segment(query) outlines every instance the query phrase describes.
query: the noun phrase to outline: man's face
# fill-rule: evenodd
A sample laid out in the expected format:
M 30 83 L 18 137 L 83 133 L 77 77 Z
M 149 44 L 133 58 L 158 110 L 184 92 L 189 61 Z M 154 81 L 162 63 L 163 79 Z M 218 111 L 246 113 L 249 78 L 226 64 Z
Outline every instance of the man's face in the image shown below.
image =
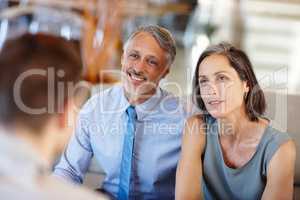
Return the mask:
M 122 71 L 124 74 L 123 81 L 125 92 L 132 96 L 139 97 L 142 95 L 148 96 L 153 94 L 159 83 L 159 81 L 167 75 L 169 71 L 168 61 L 167 59 L 166 52 L 162 49 L 154 38 L 150 34 L 145 32 L 141 32 L 136 35 L 127 45 L 127 47 L 124 51 L 121 61 L 122 67 Z

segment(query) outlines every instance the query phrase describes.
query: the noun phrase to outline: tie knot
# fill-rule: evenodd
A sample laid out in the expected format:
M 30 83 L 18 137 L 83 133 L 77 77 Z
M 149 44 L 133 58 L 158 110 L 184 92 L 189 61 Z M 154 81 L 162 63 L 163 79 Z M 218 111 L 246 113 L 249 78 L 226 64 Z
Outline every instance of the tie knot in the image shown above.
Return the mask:
M 136 119 L 137 116 L 136 111 L 134 106 L 129 106 L 126 111 L 127 113 L 129 118 L 132 119 Z

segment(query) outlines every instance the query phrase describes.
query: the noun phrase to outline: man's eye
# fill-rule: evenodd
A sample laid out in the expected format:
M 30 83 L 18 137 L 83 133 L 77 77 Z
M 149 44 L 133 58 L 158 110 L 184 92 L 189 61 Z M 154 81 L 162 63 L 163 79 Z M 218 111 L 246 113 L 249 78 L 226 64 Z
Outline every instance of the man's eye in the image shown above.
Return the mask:
M 129 54 L 129 57 L 134 58 L 138 58 L 138 55 L 136 54 Z
M 149 61 L 150 65 L 157 66 L 158 64 L 156 61 L 152 60 Z

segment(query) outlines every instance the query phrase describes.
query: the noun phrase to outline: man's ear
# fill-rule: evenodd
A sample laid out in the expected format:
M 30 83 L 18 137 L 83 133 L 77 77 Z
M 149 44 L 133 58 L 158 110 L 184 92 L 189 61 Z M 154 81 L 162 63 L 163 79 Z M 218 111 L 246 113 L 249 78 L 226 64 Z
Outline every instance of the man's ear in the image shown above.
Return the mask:
M 54 131 L 53 130 L 51 131 L 52 137 L 56 142 L 55 151 L 56 155 L 60 155 L 63 151 L 63 150 L 66 146 L 67 142 L 68 143 L 73 132 L 74 131 L 77 113 L 77 110 L 74 102 L 73 99 L 65 102 L 63 107 L 56 116 L 55 119 L 55 123 L 56 123 Z
M 76 107 L 74 102 L 73 99 L 68 99 L 64 104 L 63 108 L 60 110 L 58 122 L 59 122 L 59 128 L 64 129 L 68 127 L 74 126 L 75 125 L 76 115 Z
M 124 55 L 125 51 L 121 56 L 121 64 L 123 67 L 124 61 Z
M 160 78 L 162 79 L 166 77 L 169 73 L 170 71 L 170 67 L 167 67 L 164 71 L 163 76 Z

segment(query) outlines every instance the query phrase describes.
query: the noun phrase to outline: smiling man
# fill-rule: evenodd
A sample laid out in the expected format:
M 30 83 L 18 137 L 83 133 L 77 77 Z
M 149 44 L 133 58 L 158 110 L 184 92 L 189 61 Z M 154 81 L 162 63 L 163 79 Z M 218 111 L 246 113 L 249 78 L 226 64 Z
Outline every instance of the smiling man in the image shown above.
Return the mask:
M 132 34 L 124 46 L 124 52 L 121 59 L 122 69 L 122 83 L 92 97 L 81 110 L 76 130 L 59 163 L 55 168 L 55 174 L 76 183 L 82 183 L 92 157 L 94 156 L 106 175 L 101 189 L 115 199 L 174 199 L 175 176 L 181 142 L 181 135 L 186 115 L 185 111 L 177 98 L 159 87 L 159 81 L 168 74 L 176 54 L 175 42 L 168 30 L 158 26 L 148 26 L 140 28 Z

